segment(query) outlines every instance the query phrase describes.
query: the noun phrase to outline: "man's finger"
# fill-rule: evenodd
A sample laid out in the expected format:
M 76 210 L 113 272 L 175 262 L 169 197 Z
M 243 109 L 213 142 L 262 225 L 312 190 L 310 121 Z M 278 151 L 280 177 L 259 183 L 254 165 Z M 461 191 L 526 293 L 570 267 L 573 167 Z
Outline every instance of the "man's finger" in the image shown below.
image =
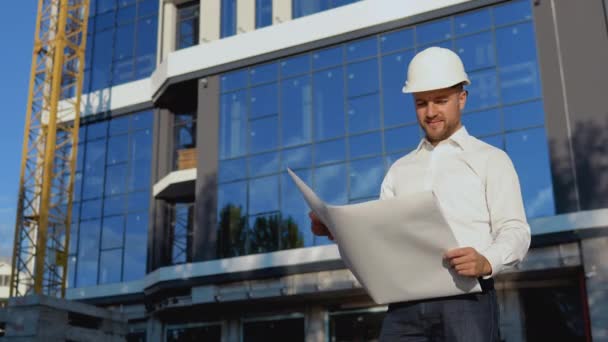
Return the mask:
M 458 248 L 450 250 L 445 253 L 445 257 L 448 259 L 453 259 L 451 258 L 459 257 L 473 253 L 473 249 L 469 247 L 465 247 L 463 248 Z
M 473 269 L 475 268 L 475 264 L 472 262 L 468 262 L 466 263 L 465 263 L 457 265 L 454 267 L 456 271 L 464 271 L 469 269 Z
M 465 263 L 470 262 L 474 262 L 475 260 L 475 258 L 473 254 L 468 254 L 450 259 L 450 262 L 452 266 L 456 266 Z

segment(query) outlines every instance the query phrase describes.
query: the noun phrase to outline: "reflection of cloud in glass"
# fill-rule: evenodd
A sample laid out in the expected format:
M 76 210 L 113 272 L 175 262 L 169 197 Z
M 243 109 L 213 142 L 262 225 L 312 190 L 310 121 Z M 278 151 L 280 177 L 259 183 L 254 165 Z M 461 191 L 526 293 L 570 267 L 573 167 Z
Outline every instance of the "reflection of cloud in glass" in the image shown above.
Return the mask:
M 315 170 L 314 183 L 315 192 L 325 201 L 331 204 L 345 204 L 346 200 L 346 172 L 344 164 L 322 167 Z
M 380 185 L 384 172 L 384 166 L 381 158 L 376 158 L 371 160 L 367 160 L 351 163 L 350 181 L 351 179 L 350 196 L 351 199 L 376 196 L 379 192 Z
M 547 209 L 553 206 L 553 191 L 551 187 L 547 186 L 536 193 L 534 197 L 526 201 L 525 208 L 527 213 L 527 217 L 535 217 L 542 216 L 551 212 Z

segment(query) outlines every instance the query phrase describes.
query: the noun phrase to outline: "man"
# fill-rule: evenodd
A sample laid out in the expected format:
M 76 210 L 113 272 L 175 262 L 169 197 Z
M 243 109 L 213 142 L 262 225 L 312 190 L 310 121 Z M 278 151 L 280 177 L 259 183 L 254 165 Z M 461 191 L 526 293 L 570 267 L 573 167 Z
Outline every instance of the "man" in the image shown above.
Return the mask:
M 444 215 L 461 247 L 446 252 L 444 257 L 460 276 L 479 278 L 483 293 L 390 304 L 381 332 L 381 341 L 498 341 L 498 308 L 492 277 L 507 267 L 511 267 L 521 261 L 529 248 L 530 230 L 526 220 L 518 178 L 511 161 L 504 152 L 469 135 L 460 120 L 469 93 L 462 86 L 471 84 L 459 56 L 446 48 L 432 47 L 417 54 L 408 66 L 408 78 L 402 92 L 413 94 L 418 122 L 426 134 L 416 149 L 393 164 L 383 180 L 380 198 L 385 199 L 432 190 L 436 195 Z M 314 234 L 333 237 L 315 215 L 311 213 L 311 229 Z

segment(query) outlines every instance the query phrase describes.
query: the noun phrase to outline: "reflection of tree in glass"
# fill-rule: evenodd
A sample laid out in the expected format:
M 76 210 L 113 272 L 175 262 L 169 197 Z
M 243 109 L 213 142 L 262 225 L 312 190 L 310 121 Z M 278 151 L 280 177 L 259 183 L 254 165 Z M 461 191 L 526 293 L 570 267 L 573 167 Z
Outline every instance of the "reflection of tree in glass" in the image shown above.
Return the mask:
M 242 208 L 228 203 L 224 208 L 221 209 L 218 219 L 219 223 L 218 242 L 218 253 L 220 257 L 226 257 L 244 255 L 246 251 L 246 216 L 241 215 Z
M 247 217 L 242 214 L 242 208 L 229 204 L 220 210 L 219 221 L 219 236 L 218 240 L 219 248 L 219 255 L 222 257 L 228 257 L 248 254 L 269 252 L 279 250 L 303 247 L 304 243 L 302 234 L 299 230 L 297 223 L 290 217 L 283 219 L 280 213 L 277 213 L 256 217 L 251 228 L 246 230 Z

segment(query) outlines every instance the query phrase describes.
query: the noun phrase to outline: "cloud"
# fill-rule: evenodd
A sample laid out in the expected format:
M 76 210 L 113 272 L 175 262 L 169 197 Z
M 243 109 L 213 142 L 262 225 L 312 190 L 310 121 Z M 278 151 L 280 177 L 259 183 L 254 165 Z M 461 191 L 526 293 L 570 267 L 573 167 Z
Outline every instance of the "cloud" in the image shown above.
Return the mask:
M 536 196 L 526 205 L 527 213 L 527 217 L 536 217 L 542 214 L 546 209 L 548 205 L 552 205 L 553 193 L 551 187 L 545 187 L 545 188 L 537 192 Z

